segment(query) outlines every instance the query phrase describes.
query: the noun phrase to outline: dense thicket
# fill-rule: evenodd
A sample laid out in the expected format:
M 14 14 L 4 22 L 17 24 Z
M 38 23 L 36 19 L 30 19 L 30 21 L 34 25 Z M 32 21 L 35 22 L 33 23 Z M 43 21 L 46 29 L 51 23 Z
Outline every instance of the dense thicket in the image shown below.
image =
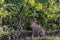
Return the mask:
M 14 31 L 22 29 L 24 29 L 27 30 L 25 29 L 31 30 L 30 25 L 28 23 L 32 20 L 34 20 L 40 22 L 43 28 L 45 28 L 46 32 L 51 32 L 53 29 L 53 31 L 60 27 L 60 0 L 0 0 L 0 35 L 4 34 L 2 35 L 6 34 L 10 34 L 11 31 L 12 33 L 12 29 Z

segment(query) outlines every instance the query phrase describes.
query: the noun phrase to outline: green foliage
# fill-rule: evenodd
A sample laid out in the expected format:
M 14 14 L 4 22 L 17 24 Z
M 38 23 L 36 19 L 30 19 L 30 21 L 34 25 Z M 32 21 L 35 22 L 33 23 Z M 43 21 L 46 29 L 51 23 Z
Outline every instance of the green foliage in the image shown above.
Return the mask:
M 8 13 L 5 9 L 4 11 L 4 8 L 0 8 L 0 16 L 1 14 L 3 18 L 4 17 L 7 15 L 8 15 Z
M 4 35 L 9 34 L 8 27 L 6 26 L 2 26 L 4 27 L 0 27 L 0 36 Z M 4 31 L 4 29 L 5 29 L 5 30 Z
M 35 5 L 36 10 L 38 10 L 38 11 L 43 9 L 43 7 L 42 3 L 36 3 L 36 7 Z
M 0 3 L 4 3 L 4 0 L 0 0 Z
M 35 6 L 35 0 L 29 0 L 29 4 L 32 6 Z
M 31 20 L 36 20 L 37 21 L 40 22 L 43 27 L 46 28 L 46 30 L 48 30 L 51 31 L 52 29 L 54 30 L 59 27 L 59 25 L 60 23 L 59 23 L 60 21 L 58 20 L 58 17 L 60 17 L 60 2 L 56 0 L 0 0 L 0 2 L 2 6 L 0 6 L 0 15 L 3 19 L 4 17 L 7 18 L 9 20 L 7 17 L 7 15 L 10 15 L 12 21 L 12 26 L 13 26 L 13 28 L 18 28 L 18 25 L 19 25 L 19 19 L 17 19 L 21 17 L 21 19 L 22 19 L 23 23 L 27 23 L 28 22 L 29 23 Z M 50 20 L 54 19 L 53 20 L 57 20 L 53 22 L 50 22 Z M 3 27 L 0 28 L 1 29 L 3 30 Z M 3 31 L 2 31 L 2 34 L 3 34 Z M 27 26 L 28 26 L 28 23 Z M 4 25 L 1 25 L 4 26 Z M 23 25 L 26 26 L 26 25 Z M 9 26 L 6 26 L 9 27 Z M 1 31 L 0 34 L 1 34 Z M 7 29 L 8 30 L 8 28 Z M 1 18 L 0 18 L 1 19 Z M 1 21 L 2 21 L 2 20 Z M 5 21 L 6 21 L 6 20 Z M 58 22 L 59 21 L 59 22 Z M 9 24 L 10 25 L 10 24 Z M 5 32 L 6 33 L 6 32 Z

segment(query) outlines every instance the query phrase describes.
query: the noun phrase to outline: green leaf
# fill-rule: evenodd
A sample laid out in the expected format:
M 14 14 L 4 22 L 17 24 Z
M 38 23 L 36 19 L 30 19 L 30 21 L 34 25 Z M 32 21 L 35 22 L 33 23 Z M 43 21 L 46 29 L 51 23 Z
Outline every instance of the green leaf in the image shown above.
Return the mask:
M 0 3 L 4 3 L 4 0 L 0 0 Z
M 37 3 L 35 7 L 37 11 L 38 10 L 42 10 L 43 8 L 43 7 L 42 3 Z
M 2 8 L 0 8 L 0 16 L 1 14 L 3 18 L 4 15 L 4 17 L 9 13 L 7 11 Z
M 35 0 L 29 0 L 29 4 L 32 6 L 35 6 Z

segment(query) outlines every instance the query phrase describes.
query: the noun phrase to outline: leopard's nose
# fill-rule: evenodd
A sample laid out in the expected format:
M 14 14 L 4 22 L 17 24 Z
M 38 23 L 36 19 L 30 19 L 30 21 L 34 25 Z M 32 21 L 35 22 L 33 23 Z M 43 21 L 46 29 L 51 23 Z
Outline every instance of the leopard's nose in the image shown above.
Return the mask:
M 33 27 L 35 25 L 30 25 Z

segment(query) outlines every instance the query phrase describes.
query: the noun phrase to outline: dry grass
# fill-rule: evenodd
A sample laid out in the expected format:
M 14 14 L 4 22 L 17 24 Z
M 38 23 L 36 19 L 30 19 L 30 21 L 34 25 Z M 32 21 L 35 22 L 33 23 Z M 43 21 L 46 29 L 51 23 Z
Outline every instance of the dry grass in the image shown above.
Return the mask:
M 26 37 L 25 40 L 55 40 L 60 40 L 60 37 L 48 37 L 44 38 L 36 37 L 34 38 Z M 20 40 L 24 40 L 23 38 L 18 39 Z
M 47 36 L 45 37 L 37 37 L 33 38 L 29 37 L 25 37 L 25 40 L 60 40 L 60 37 L 56 36 Z M 1 40 L 9 40 L 8 37 L 9 36 L 4 36 L 6 37 L 2 37 L 2 39 L 0 39 Z M 19 40 L 24 40 L 24 38 L 19 37 Z

